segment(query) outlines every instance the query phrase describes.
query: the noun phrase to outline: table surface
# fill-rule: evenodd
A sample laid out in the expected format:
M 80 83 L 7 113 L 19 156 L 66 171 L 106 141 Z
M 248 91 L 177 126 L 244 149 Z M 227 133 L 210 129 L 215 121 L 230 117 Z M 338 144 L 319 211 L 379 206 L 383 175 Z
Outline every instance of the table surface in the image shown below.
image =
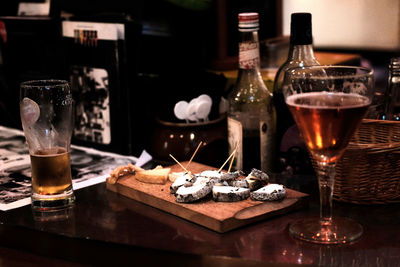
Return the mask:
M 221 234 L 107 190 L 104 183 L 75 191 L 77 199 L 75 206 L 69 211 L 68 218 L 64 220 L 43 222 L 35 221 L 30 206 L 0 213 L 0 246 L 27 252 L 46 258 L 50 257 L 83 264 L 145 264 L 149 266 L 165 262 L 169 266 L 227 266 L 263 266 L 267 264 L 285 266 L 300 264 L 331 266 L 400 266 L 400 204 L 377 205 L 365 206 L 334 202 L 334 215 L 342 215 L 355 219 L 364 226 L 364 233 L 361 239 L 353 244 L 336 246 L 316 245 L 298 241 L 288 235 L 288 224 L 305 217 L 318 215 L 318 206 L 316 181 L 314 177 L 292 177 L 284 182 L 294 189 L 312 194 L 308 207 L 298 211 L 279 216 L 225 233 Z

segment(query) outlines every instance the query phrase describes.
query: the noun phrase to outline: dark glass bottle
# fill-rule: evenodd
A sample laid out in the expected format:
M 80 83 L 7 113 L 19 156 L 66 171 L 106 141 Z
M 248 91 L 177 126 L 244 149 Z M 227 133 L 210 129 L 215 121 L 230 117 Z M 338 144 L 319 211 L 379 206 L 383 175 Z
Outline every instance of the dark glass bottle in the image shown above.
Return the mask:
M 388 84 L 386 94 L 385 116 L 381 119 L 400 121 L 400 58 L 392 58 L 389 65 L 389 69 Z
M 277 157 L 276 164 L 278 172 L 288 172 L 296 174 L 305 174 L 313 172 L 311 161 L 306 150 L 304 143 L 299 135 L 297 127 L 286 105 L 283 94 L 283 84 L 285 72 L 290 68 L 307 66 L 320 65 L 316 59 L 315 60 L 312 42 L 312 25 L 310 13 L 292 13 L 291 19 L 290 47 L 287 60 L 279 69 L 275 77 L 273 95 L 274 103 L 277 113 L 276 132 L 276 153 Z
M 246 171 L 250 171 L 253 167 L 265 171 L 270 171 L 272 167 L 273 140 L 275 130 L 274 119 L 274 109 L 272 101 L 272 95 L 268 90 L 262 78 L 260 71 L 260 61 L 259 50 L 258 29 L 259 25 L 258 18 L 258 13 L 239 13 L 239 30 L 240 34 L 239 49 L 239 68 L 238 77 L 234 88 L 228 97 L 229 106 L 228 115 L 228 138 L 231 152 L 238 146 L 238 148 L 233 166 L 236 169 L 240 169 Z

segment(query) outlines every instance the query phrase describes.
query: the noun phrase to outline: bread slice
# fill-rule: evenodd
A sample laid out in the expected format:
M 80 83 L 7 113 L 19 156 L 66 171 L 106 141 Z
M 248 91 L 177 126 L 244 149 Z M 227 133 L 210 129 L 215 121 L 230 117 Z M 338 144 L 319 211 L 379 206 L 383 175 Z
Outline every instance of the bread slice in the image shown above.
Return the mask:
M 128 165 L 119 166 L 114 169 L 110 174 L 110 177 L 107 178 L 107 182 L 111 184 L 116 184 L 119 178 L 124 176 L 127 175 L 131 175 L 139 171 L 145 171 L 142 168 L 132 164 L 128 164 Z
M 157 168 L 150 170 L 138 171 L 134 176 L 136 179 L 142 182 L 156 184 L 165 184 L 168 178 L 171 169 L 169 168 Z

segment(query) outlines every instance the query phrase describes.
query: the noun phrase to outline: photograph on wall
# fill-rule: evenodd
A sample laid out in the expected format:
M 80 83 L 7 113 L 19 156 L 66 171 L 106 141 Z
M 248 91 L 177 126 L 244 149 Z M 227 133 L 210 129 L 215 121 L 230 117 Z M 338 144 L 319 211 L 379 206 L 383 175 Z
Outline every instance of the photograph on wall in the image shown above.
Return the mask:
M 80 140 L 87 141 L 99 144 L 111 144 L 110 113 L 110 104 L 109 81 L 108 73 L 105 69 L 77 66 L 73 66 L 71 72 L 71 85 L 75 102 L 76 111 L 75 112 L 75 124 L 74 137 Z

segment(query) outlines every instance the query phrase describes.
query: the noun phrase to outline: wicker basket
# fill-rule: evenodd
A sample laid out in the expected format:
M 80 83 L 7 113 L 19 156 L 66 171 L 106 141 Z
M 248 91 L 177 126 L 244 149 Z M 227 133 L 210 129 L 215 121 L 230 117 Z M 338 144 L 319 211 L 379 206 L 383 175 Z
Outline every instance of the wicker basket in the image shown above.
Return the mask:
M 383 204 L 400 202 L 400 122 L 393 121 L 371 120 L 364 119 L 359 129 L 355 134 L 343 156 L 337 164 L 335 185 L 334 192 L 334 199 L 339 201 L 348 202 L 359 204 Z

